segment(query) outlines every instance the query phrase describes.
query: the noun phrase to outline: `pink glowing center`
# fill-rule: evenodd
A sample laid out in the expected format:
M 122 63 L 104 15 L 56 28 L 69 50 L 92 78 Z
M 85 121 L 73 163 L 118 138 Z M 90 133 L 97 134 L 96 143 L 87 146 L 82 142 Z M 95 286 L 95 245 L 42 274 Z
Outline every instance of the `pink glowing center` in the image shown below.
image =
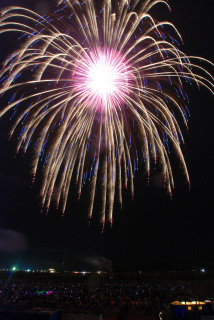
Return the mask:
M 121 81 L 121 75 L 118 69 L 113 66 L 110 61 L 107 60 L 105 56 L 101 56 L 100 60 L 97 61 L 89 70 L 89 72 L 87 78 L 87 85 L 90 90 L 95 94 L 99 95 L 104 100 L 108 97 L 106 96 L 116 93 L 117 90 L 119 90 L 119 86 Z
M 128 86 L 130 78 L 130 73 L 126 64 L 123 59 L 118 53 L 111 51 L 105 53 L 101 53 L 95 56 L 93 55 L 83 57 L 82 60 L 79 61 L 75 71 L 74 78 L 75 79 L 74 86 L 78 92 L 89 105 L 99 104 L 99 106 L 106 107 L 106 106 L 110 107 L 117 106 L 123 102 L 128 93 Z

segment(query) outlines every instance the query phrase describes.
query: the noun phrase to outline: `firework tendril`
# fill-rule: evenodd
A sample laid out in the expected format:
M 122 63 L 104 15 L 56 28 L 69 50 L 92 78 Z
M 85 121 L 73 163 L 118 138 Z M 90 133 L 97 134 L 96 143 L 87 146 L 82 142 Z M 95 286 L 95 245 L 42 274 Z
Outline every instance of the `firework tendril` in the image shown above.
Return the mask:
M 153 6 L 161 3 L 169 8 L 168 2 L 161 0 L 121 0 L 117 1 L 103 0 L 102 4 L 97 5 L 91 0 L 65 0 L 58 4 L 55 12 L 47 16 L 41 16 L 29 9 L 18 7 L 9 7 L 2 10 L 0 21 L 0 33 L 15 32 L 20 39 L 21 46 L 4 61 L 0 74 L 1 87 L 0 94 L 9 98 L 9 103 L 0 109 L 0 118 L 9 113 L 12 120 L 10 135 L 18 134 L 17 153 L 21 150 L 25 153 L 29 148 L 34 149 L 34 156 L 32 160 L 32 176 L 35 181 L 37 172 L 42 172 L 41 194 L 42 206 L 48 210 L 52 200 L 64 215 L 68 200 L 69 187 L 74 180 L 79 198 L 84 184 L 91 191 L 88 206 L 88 217 L 91 218 L 96 199 L 97 191 L 101 198 L 100 221 L 104 226 L 106 221 L 112 223 L 115 197 L 122 204 L 123 193 L 127 187 L 134 196 L 134 176 L 139 166 L 144 166 L 149 181 L 151 167 L 157 164 L 164 178 L 164 187 L 170 195 L 174 186 L 174 182 L 169 153 L 171 148 L 177 155 L 178 161 L 189 184 L 189 177 L 181 147 L 184 141 L 177 119 L 181 118 L 187 127 L 188 117 L 188 97 L 184 89 L 184 83 L 195 83 L 199 86 L 205 86 L 213 93 L 213 78 L 209 72 L 198 64 L 199 57 L 188 57 L 180 50 L 181 36 L 172 23 L 156 21 L 149 13 Z M 200 58 L 204 63 L 213 64 L 205 59 Z

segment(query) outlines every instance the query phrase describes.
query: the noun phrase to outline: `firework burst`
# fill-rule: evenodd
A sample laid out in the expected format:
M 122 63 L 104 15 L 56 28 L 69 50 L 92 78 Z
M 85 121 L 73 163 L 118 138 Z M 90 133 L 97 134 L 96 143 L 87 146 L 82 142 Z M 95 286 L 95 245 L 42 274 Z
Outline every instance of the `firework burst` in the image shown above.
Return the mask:
M 188 114 L 188 97 L 183 88 L 183 82 L 194 83 L 207 87 L 213 93 L 213 77 L 203 68 L 194 63 L 198 57 L 187 57 L 179 48 L 182 39 L 174 25 L 168 22 L 158 22 L 149 14 L 150 8 L 159 3 L 170 7 L 164 0 L 121 0 L 117 1 L 103 0 L 102 4 L 96 6 L 92 0 L 81 1 L 66 0 L 59 3 L 55 12 L 47 16 L 41 16 L 30 10 L 18 7 L 5 8 L 1 13 L 0 26 L 1 34 L 10 31 L 19 33 L 22 45 L 7 58 L 0 73 L 1 85 L 0 94 L 10 96 L 8 105 L 1 109 L 0 118 L 10 111 L 12 122 L 10 137 L 14 132 L 19 133 L 17 152 L 21 150 L 25 153 L 29 148 L 33 148 L 35 155 L 32 161 L 33 182 L 43 162 L 41 192 L 42 206 L 48 209 L 52 199 L 61 211 L 65 211 L 71 181 L 75 179 L 78 197 L 85 183 L 91 192 L 88 207 L 88 215 L 91 219 L 97 189 L 101 197 L 100 221 L 104 225 L 105 221 L 112 222 L 115 193 L 122 207 L 122 196 L 124 189 L 128 188 L 134 195 L 134 174 L 142 162 L 149 179 L 151 165 L 158 163 L 164 177 L 164 185 L 167 192 L 171 195 L 174 183 L 169 156 L 169 147 L 174 149 L 188 182 L 189 178 L 181 147 L 183 138 L 180 127 L 176 119 L 180 114 L 186 126 Z

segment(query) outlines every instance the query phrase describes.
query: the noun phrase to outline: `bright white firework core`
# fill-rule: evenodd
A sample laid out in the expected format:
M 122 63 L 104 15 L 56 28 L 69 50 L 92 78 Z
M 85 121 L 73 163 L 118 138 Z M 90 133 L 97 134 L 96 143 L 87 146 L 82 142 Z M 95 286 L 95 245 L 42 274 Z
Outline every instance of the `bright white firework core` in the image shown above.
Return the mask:
M 89 72 L 88 77 L 88 86 L 94 93 L 100 95 L 103 99 L 107 99 L 107 95 L 113 94 L 118 88 L 116 87 L 120 84 L 118 82 L 120 79 L 120 75 L 117 70 L 114 70 L 114 67 L 108 62 L 110 61 L 105 61 L 105 56 L 102 56 L 102 59 L 98 60 L 98 62 L 94 64 Z
M 128 89 L 130 78 L 130 72 L 128 67 L 124 60 L 120 54 L 112 50 L 107 52 L 103 53 L 96 54 L 96 56 L 91 54 L 86 56 L 79 60 L 75 71 L 74 78 L 74 86 L 81 96 L 87 103 L 90 106 L 99 107 L 106 108 L 116 107 L 124 102 L 129 90 Z

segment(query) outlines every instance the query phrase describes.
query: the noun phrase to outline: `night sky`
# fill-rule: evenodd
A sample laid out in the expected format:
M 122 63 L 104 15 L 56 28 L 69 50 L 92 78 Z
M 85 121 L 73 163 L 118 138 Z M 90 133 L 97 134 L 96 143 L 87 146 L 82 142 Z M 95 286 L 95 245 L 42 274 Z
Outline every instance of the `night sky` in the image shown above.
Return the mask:
M 106 227 L 103 234 L 98 224 L 94 223 L 88 226 L 86 216 L 87 210 L 83 195 L 79 203 L 72 195 L 64 218 L 51 209 L 48 216 L 41 215 L 36 190 L 29 187 L 29 171 L 31 158 L 29 154 L 24 157 L 14 156 L 16 136 L 8 143 L 7 133 L 10 123 L 0 120 L 0 145 L 1 149 L 0 158 L 0 268 L 7 267 L 17 264 L 19 268 L 43 268 L 54 267 L 58 270 L 62 270 L 63 260 L 65 268 L 70 270 L 86 268 L 92 270 L 97 270 L 103 267 L 108 267 L 117 270 L 130 270 L 148 265 L 161 264 L 208 263 L 213 262 L 213 252 L 214 238 L 213 225 L 214 159 L 213 137 L 214 101 L 212 94 L 207 90 L 203 88 L 199 91 L 196 85 L 186 87 L 190 102 L 189 109 L 191 114 L 188 133 L 184 127 L 183 133 L 186 143 L 183 150 L 189 172 L 191 183 L 190 192 L 175 157 L 172 164 L 175 177 L 175 190 L 172 200 L 159 185 L 157 176 L 154 171 L 150 186 L 146 186 L 146 180 L 143 176 L 143 170 L 139 170 L 135 180 L 135 195 L 132 201 L 128 195 L 125 197 L 122 212 L 119 205 L 115 204 L 113 228 Z M 183 37 L 184 43 L 183 51 L 188 55 L 201 56 L 213 61 L 213 21 L 212 0 L 172 0 L 168 2 L 172 9 L 171 13 L 160 5 L 153 9 L 154 16 L 160 20 L 168 20 L 173 22 Z M 8 0 L 0 0 L 0 7 L 7 5 L 20 5 L 39 11 L 43 8 L 50 8 L 55 6 L 54 1 Z M 14 44 L 2 36 L 0 40 L 0 55 L 2 59 Z

